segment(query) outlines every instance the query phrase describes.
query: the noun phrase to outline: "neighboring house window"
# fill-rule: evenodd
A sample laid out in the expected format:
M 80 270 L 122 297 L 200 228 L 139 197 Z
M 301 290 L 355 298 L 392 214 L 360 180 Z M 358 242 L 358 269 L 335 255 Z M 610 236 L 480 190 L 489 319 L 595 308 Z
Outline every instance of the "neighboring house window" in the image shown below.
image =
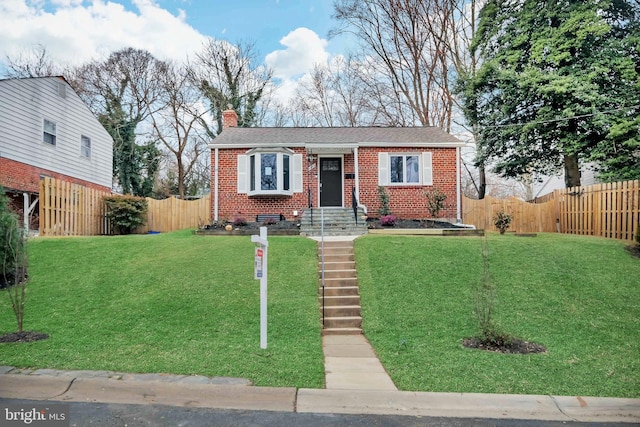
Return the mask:
M 81 154 L 83 157 L 90 158 L 91 156 L 91 140 L 90 138 L 85 136 L 81 136 Z
M 432 185 L 432 152 L 427 152 L 406 154 L 381 152 L 379 155 L 378 169 L 379 177 L 379 185 Z
M 271 152 L 250 152 L 246 155 L 238 155 L 238 192 L 253 195 L 290 195 L 294 192 L 302 192 L 302 155 L 296 154 L 283 150 Z
M 58 91 L 58 95 L 63 98 L 66 98 L 66 84 L 63 82 L 58 82 L 57 91 Z
M 52 145 L 56 146 L 56 123 L 50 120 L 44 119 L 43 130 L 43 142 Z

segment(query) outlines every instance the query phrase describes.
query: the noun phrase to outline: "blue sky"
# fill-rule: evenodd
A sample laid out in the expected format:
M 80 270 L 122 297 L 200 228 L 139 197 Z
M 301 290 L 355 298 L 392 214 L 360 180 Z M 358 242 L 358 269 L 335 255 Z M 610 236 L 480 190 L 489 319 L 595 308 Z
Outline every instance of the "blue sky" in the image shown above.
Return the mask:
M 331 19 L 333 0 L 0 0 L 0 68 L 6 56 L 15 57 L 39 44 L 44 45 L 51 57 L 62 64 L 78 65 L 92 59 L 104 57 L 115 50 L 130 46 L 147 50 L 159 58 L 180 61 L 195 53 L 207 36 L 232 42 L 253 42 L 262 61 L 275 70 L 275 76 L 284 80 L 302 75 L 310 70 L 314 63 L 325 63 L 333 56 L 345 53 L 349 46 L 349 38 L 344 35 L 328 41 L 328 32 L 336 23 Z
M 291 31 L 299 27 L 304 27 L 313 31 L 322 38 L 326 38 L 329 31 L 333 27 L 332 12 L 332 0 L 326 0 L 208 0 L 162 0 L 157 2 L 161 6 L 177 16 L 180 10 L 186 11 L 186 22 L 202 33 L 217 38 L 221 38 L 234 42 L 248 40 L 255 41 L 260 52 L 264 55 L 274 50 L 282 48 L 278 41 Z M 330 51 L 333 43 L 337 49 L 340 39 L 329 43 Z

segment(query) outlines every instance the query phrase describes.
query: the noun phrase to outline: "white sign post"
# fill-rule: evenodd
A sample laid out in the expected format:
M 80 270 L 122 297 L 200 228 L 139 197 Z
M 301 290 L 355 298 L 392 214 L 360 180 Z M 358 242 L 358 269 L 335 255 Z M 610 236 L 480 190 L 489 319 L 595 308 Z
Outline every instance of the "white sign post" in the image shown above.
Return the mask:
M 268 255 L 267 227 L 260 227 L 260 235 L 251 235 L 251 241 L 260 245 L 255 248 L 254 271 L 254 278 L 260 280 L 260 346 L 263 350 L 267 348 L 267 277 Z

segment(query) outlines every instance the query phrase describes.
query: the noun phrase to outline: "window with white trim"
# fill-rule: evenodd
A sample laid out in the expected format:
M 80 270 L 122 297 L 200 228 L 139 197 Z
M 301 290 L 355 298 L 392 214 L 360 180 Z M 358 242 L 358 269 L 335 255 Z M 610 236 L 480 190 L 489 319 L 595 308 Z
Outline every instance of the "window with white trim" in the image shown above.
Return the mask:
M 302 192 L 302 154 L 294 154 L 289 150 L 267 151 L 258 151 L 252 150 L 246 155 L 238 155 L 238 193 L 247 193 L 251 196 L 256 195 L 291 195 L 295 192 Z
M 55 146 L 56 144 L 56 122 L 44 119 L 43 124 L 43 142 Z
M 80 146 L 81 154 L 82 157 L 91 158 L 91 140 L 90 138 L 83 135 L 81 135 L 81 142 Z
M 432 152 L 412 153 L 396 153 L 380 152 L 379 155 L 378 169 L 379 185 L 392 185 L 417 186 L 432 185 Z

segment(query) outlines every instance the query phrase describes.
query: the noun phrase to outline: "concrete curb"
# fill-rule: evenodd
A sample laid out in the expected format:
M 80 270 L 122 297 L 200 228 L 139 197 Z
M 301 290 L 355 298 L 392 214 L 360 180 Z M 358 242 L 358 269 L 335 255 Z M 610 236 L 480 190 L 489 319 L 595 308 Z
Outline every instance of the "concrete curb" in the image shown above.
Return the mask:
M 355 390 L 299 389 L 250 386 L 250 381 L 244 379 L 197 377 L 157 374 L 126 374 L 104 371 L 67 371 L 47 370 L 23 371 L 8 367 L 0 367 L 0 398 L 73 402 L 121 403 L 132 404 L 156 404 L 186 407 L 313 413 L 364 414 L 468 418 L 515 419 L 561 421 L 640 423 L 640 399 L 521 395 Z
M 640 421 L 640 399 L 589 398 L 528 395 L 514 395 L 455 393 L 409 392 L 402 391 L 392 392 L 341 390 L 300 389 L 298 393 L 297 412 L 326 412 L 346 414 L 364 414 L 472 418 L 512 419 L 558 421 L 599 422 L 620 422 L 635 423 Z

